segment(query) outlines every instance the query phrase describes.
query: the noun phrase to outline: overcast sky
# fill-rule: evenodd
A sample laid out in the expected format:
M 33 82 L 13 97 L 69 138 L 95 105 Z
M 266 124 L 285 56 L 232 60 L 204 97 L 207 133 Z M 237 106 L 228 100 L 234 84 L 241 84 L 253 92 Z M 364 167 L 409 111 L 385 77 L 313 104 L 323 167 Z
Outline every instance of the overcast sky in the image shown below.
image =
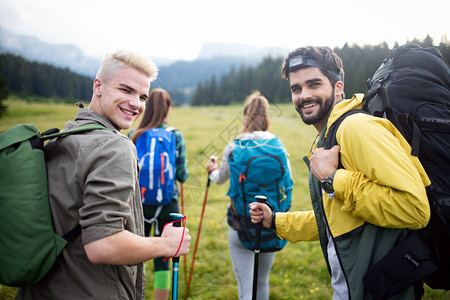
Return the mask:
M 109 52 L 120 49 L 129 49 L 142 52 L 147 55 L 191 60 L 197 56 L 203 44 L 212 42 L 239 43 L 260 46 L 274 46 L 292 48 L 309 45 L 343 46 L 345 42 L 361 44 L 378 44 L 385 41 L 392 46 L 395 41 L 402 43 L 415 38 L 423 39 L 428 33 L 438 43 L 443 34 L 449 34 L 450 28 L 448 2 L 443 0 L 428 0 L 424 1 L 410 0 L 318 0 L 314 1 L 292 0 L 133 0 L 0 0 L 0 25 L 13 33 L 35 37 L 49 43 L 68 44 L 75 44 L 87 55 L 100 57 Z

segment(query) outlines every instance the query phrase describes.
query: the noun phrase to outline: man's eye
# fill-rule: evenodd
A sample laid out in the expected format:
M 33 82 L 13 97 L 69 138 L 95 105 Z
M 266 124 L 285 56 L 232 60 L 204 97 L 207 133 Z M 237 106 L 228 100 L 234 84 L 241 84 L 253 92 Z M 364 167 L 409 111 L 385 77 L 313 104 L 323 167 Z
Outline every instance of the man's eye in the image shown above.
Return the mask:
M 145 102 L 147 99 L 147 97 L 145 97 L 141 96 L 140 99 L 141 102 Z
M 121 88 L 120 90 L 125 93 L 129 93 L 130 91 L 129 90 L 125 88 Z

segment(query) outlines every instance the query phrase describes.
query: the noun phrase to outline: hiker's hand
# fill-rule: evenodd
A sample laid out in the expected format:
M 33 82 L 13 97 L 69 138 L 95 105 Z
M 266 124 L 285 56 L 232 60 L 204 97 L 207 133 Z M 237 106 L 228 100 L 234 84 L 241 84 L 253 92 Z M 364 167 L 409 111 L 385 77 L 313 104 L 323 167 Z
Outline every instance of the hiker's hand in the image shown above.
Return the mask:
M 270 229 L 271 225 L 273 216 L 272 215 L 272 210 L 266 204 L 257 202 L 254 202 L 249 205 L 250 209 L 249 213 L 251 217 L 251 222 L 254 223 L 258 223 L 262 221 L 263 226 Z
M 336 145 L 329 150 L 325 150 L 324 148 L 318 148 L 313 151 L 311 158 L 310 165 L 310 169 L 313 175 L 320 181 L 321 181 L 325 178 L 333 173 L 338 167 L 340 147 L 339 145 Z
M 215 156 L 210 156 L 210 157 L 207 163 L 207 171 L 209 175 L 212 171 L 213 171 L 219 168 L 218 166 L 217 157 Z
M 181 242 L 181 238 L 183 234 L 183 227 L 174 227 L 173 224 L 167 224 L 164 228 L 161 237 L 166 239 L 167 243 L 166 243 L 168 251 L 167 256 L 172 257 L 176 252 L 180 246 L 179 252 L 176 256 L 181 256 L 187 254 L 189 251 L 191 237 L 189 234 L 189 229 L 185 227 L 184 236 L 182 242 Z M 181 248 L 180 245 L 180 241 L 181 243 Z

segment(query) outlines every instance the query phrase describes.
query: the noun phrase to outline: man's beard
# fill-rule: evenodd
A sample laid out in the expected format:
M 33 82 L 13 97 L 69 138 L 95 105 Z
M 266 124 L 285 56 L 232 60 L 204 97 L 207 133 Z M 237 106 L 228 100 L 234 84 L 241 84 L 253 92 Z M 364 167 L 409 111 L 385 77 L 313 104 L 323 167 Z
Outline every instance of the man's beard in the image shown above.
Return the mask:
M 305 124 L 310 125 L 320 122 L 320 121 L 328 116 L 331 111 L 333 107 L 334 101 L 334 93 L 332 93 L 330 97 L 326 99 L 324 103 L 319 99 L 317 98 L 299 102 L 295 107 L 296 110 Z M 312 103 L 317 103 L 319 106 L 319 110 L 316 114 L 309 116 L 311 115 L 304 115 L 302 110 L 302 106 L 306 104 L 310 104 Z

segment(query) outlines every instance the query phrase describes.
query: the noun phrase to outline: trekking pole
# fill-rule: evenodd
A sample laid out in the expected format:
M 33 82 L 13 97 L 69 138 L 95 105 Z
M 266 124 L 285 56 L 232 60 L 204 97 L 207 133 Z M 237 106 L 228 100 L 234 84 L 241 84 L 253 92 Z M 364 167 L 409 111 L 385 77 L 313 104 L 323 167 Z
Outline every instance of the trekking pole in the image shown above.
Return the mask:
M 255 238 L 254 253 L 255 251 L 254 260 L 253 281 L 252 300 L 256 300 L 257 293 L 258 277 L 259 256 L 260 252 L 260 245 L 262 226 L 262 219 L 260 222 L 255 225 Z M 260 203 L 264 203 L 267 199 L 267 197 L 262 195 L 259 195 L 255 196 L 256 200 Z
M 197 235 L 196 242 L 194 250 L 189 274 L 189 278 L 187 286 L 186 294 L 185 299 L 188 299 L 189 295 L 190 288 L 195 262 L 196 254 L 198 247 L 201 229 L 206 204 L 207 200 L 208 192 L 210 184 L 209 174 L 205 193 L 205 195 L 200 220 Z
M 178 281 L 179 261 L 180 257 L 175 257 L 171 260 L 173 261 L 172 282 L 172 300 L 178 299 Z M 181 227 L 181 220 L 184 219 L 184 215 L 177 213 L 170 213 L 170 215 L 175 221 L 173 224 L 174 227 Z
M 181 214 L 184 215 L 185 215 L 184 210 L 185 209 L 184 204 L 184 186 L 182 182 L 180 185 L 180 189 L 181 207 Z M 182 258 L 183 262 L 183 276 L 185 284 L 187 283 L 187 256 L 185 256 Z

